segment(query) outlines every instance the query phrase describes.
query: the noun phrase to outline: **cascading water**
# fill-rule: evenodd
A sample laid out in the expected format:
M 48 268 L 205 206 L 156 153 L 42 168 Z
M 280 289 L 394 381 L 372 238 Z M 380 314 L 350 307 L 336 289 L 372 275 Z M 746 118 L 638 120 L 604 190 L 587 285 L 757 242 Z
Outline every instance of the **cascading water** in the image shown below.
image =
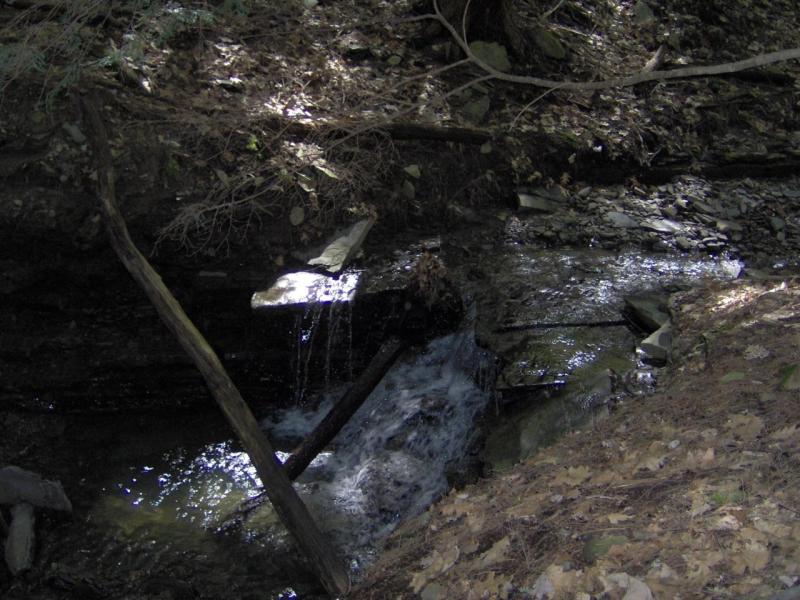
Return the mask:
M 314 342 L 320 327 L 320 322 L 323 312 L 323 304 L 311 303 L 306 306 L 302 315 L 298 315 L 296 324 L 297 338 L 297 351 L 295 373 L 294 399 L 297 404 L 304 402 L 308 382 L 310 362 L 314 351 Z
M 471 330 L 434 340 L 417 354 L 409 351 L 392 368 L 329 447 L 310 466 L 295 485 L 322 530 L 345 554 L 356 571 L 371 560 L 381 540 L 404 520 L 422 511 L 448 489 L 447 466 L 464 455 L 470 441 L 475 418 L 491 396 L 475 382 L 488 379 L 485 374 L 492 363 L 475 345 Z M 141 432 L 135 438 L 141 461 L 110 474 L 106 492 L 92 508 L 90 519 L 110 537 L 99 544 L 109 547 L 108 565 L 129 564 L 140 570 L 179 569 L 183 559 L 210 565 L 204 585 L 213 590 L 227 585 L 215 577 L 213 564 L 226 564 L 222 572 L 241 569 L 243 583 L 254 572 L 263 591 L 276 597 L 288 586 L 308 588 L 307 576 L 296 568 L 294 545 L 269 504 L 264 505 L 246 521 L 242 537 L 220 536 L 212 533 L 242 501 L 259 493 L 261 485 L 247 455 L 231 440 L 211 442 L 198 430 L 198 444 L 187 438 L 176 445 L 165 430 L 153 430 L 151 439 Z M 314 411 L 299 406 L 279 412 L 263 424 L 277 447 L 292 448 L 318 423 L 343 390 L 330 391 Z M 130 458 L 133 449 L 120 447 L 121 455 Z M 269 555 L 268 568 L 262 562 Z M 125 551 L 118 550 L 123 539 Z M 325 346 L 320 336 L 317 346 Z M 263 589 L 266 580 L 272 588 Z M 188 432 L 188 422 L 181 425 Z
M 387 535 L 403 520 L 421 512 L 448 488 L 446 472 L 448 464 L 465 454 L 476 414 L 484 408 L 490 395 L 476 384 L 476 375 L 485 370 L 488 359 L 475 345 L 472 332 L 461 332 L 432 341 L 423 353 L 412 359 L 402 360 L 393 367 L 334 441 L 328 451 L 318 457 L 299 480 L 301 492 L 322 526 L 346 552 L 360 562 L 374 550 L 376 542 Z M 322 417 L 333 402 L 328 397 L 313 414 L 294 408 L 281 412 L 265 424 L 275 442 L 293 443 L 305 436 Z

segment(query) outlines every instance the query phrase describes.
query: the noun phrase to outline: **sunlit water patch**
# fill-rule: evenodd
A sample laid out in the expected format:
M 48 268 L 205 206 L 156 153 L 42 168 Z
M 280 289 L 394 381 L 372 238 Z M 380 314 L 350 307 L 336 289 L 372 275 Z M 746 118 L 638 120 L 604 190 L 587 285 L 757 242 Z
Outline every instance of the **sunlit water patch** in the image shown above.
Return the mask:
M 460 333 L 433 341 L 419 355 L 403 358 L 391 369 L 350 422 L 295 484 L 323 530 L 357 567 L 370 559 L 380 540 L 405 519 L 422 511 L 448 488 L 446 472 L 449 463 L 465 454 L 476 414 L 484 407 L 490 395 L 474 383 L 485 359 L 474 343 L 472 333 Z M 105 494 L 92 510 L 92 519 L 113 528 L 121 538 L 196 553 L 210 553 L 209 545 L 219 544 L 212 531 L 246 499 L 259 492 L 259 480 L 247 456 L 231 441 L 156 451 L 165 440 L 153 440 L 154 452 L 109 483 Z M 280 412 L 263 424 L 278 447 L 291 448 L 317 424 L 343 390 L 338 390 L 312 412 L 298 408 Z M 291 547 L 288 535 L 267 503 L 247 522 L 243 537 L 264 552 L 289 553 Z M 281 460 L 289 455 L 279 452 Z

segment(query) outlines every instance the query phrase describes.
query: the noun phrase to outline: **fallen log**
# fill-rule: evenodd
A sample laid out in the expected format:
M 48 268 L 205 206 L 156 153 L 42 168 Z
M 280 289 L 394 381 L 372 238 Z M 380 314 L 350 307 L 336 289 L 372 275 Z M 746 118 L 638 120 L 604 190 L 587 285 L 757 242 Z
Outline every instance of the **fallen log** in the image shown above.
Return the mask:
M 629 321 L 621 319 L 616 320 L 591 321 L 571 322 L 545 322 L 523 323 L 513 323 L 501 326 L 493 330 L 494 333 L 504 333 L 518 331 L 541 329 L 570 328 L 597 328 L 608 327 L 625 326 L 629 325 Z
M 202 374 L 213 396 L 248 453 L 280 519 L 296 540 L 325 589 L 333 598 L 346 594 L 350 586 L 348 573 L 339 555 L 324 537 L 286 475 L 270 444 L 244 400 L 224 369 L 217 355 L 186 314 L 180 304 L 164 284 L 158 274 L 133 243 L 116 202 L 114 174 L 108 140 L 96 99 L 83 98 L 81 103 L 85 118 L 92 133 L 91 139 L 97 165 L 97 176 L 101 208 L 112 246 L 125 267 L 151 300 L 162 320 L 173 333 Z
M 296 479 L 316 457 L 333 439 L 355 413 L 378 384 L 407 344 L 399 338 L 395 337 L 384 342 L 365 370 L 339 401 L 334 405 L 322 421 L 293 452 L 284 465 L 284 470 L 291 480 Z

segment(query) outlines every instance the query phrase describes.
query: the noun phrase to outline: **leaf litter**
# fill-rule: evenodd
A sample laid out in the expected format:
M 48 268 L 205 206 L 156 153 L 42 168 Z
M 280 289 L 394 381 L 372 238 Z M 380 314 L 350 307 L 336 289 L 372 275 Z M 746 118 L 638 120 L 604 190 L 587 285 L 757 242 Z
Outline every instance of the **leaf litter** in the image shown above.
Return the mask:
M 778 301 L 785 312 L 800 313 L 800 282 L 792 281 L 765 294 L 770 284 L 741 281 L 683 292 L 672 297 L 678 353 L 654 395 L 623 403 L 607 417 L 565 437 L 506 472 L 450 494 L 428 510 L 424 529 L 407 536 L 404 525 L 391 537 L 389 558 L 380 558 L 355 591 L 353 598 L 412 598 L 420 584 L 418 558 L 427 547 L 440 549 L 426 572 L 425 585 L 435 584 L 436 598 L 638 599 L 731 597 L 770 598 L 800 580 L 800 459 L 800 406 L 795 393 L 781 388 L 778 376 L 762 384 L 749 379 L 725 383 L 716 374 L 738 370 L 748 358 L 727 348 L 757 346 L 766 351 L 760 370 L 777 373 L 796 353 L 791 329 L 751 327 Z M 708 369 L 693 368 L 698 357 L 690 351 L 704 335 L 716 330 L 717 350 L 706 357 Z M 743 301 L 723 311 L 713 311 L 723 296 L 735 291 Z M 458 540 L 473 539 L 472 548 L 454 551 Z M 449 548 L 454 561 L 444 561 L 442 548 Z

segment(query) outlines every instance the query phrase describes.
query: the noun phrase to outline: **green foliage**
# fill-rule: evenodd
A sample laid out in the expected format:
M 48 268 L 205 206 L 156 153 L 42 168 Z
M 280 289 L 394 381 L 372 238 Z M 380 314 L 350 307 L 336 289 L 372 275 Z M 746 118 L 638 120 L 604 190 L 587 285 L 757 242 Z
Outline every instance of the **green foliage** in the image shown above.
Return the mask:
M 249 3 L 245 0 L 225 0 L 223 4 L 219 9 L 220 13 L 225 16 L 247 16 L 249 13 Z
M 78 84 L 86 70 L 99 67 L 118 69 L 126 62 L 139 63 L 145 59 L 148 47 L 160 47 L 183 33 L 211 25 L 220 17 L 247 14 L 247 3 L 242 0 L 229 0 L 213 12 L 206 8 L 188 8 L 161 1 L 142 0 L 126 3 L 132 14 L 127 33 L 123 36 L 122 46 L 99 39 L 104 30 L 90 23 L 104 10 L 96 0 L 77 0 L 66 4 L 65 10 L 49 20 L 41 21 L 35 8 L 22 12 L 0 31 L 0 38 L 6 41 L 0 45 L 0 92 L 17 79 L 36 73 L 45 75 L 43 96 L 46 108 L 50 110 L 56 98 L 65 91 Z M 100 46 L 111 47 L 104 56 L 89 57 L 91 50 Z
M 246 146 L 246 149 L 251 152 L 256 153 L 259 151 L 260 145 L 258 139 L 255 135 L 251 134 L 248 139 Z
M 710 498 L 711 501 L 716 507 L 730 505 L 736 505 L 741 503 L 745 498 L 744 492 L 737 490 L 730 490 L 726 491 L 720 490 L 713 493 Z
M 181 7 L 175 8 L 167 7 L 160 11 L 160 15 L 151 20 L 154 31 L 154 43 L 158 46 L 163 46 L 178 35 L 187 31 L 212 25 L 216 19 L 214 13 L 203 9 L 189 9 Z
M 47 65 L 45 53 L 41 50 L 26 44 L 15 43 L 15 44 L 0 45 L 0 86 L 4 87 L 5 83 L 7 79 L 12 79 L 15 74 L 21 71 L 29 71 L 44 72 Z
M 470 49 L 475 56 L 490 66 L 502 72 L 506 72 L 510 70 L 511 66 L 506 48 L 499 44 L 493 42 L 475 41 L 470 44 Z
M 178 162 L 174 156 L 170 156 L 165 166 L 165 174 L 170 178 L 176 178 L 180 174 L 181 170 L 180 166 Z

